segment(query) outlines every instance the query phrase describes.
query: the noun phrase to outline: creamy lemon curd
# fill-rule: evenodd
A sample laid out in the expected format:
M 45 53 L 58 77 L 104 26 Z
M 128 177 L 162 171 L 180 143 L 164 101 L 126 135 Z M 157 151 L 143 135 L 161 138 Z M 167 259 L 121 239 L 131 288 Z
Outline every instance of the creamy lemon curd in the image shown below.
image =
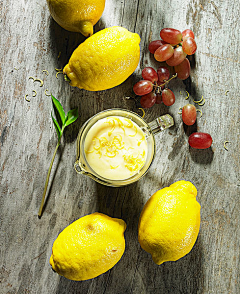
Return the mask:
M 89 165 L 96 173 L 105 178 L 115 180 L 124 180 L 136 174 L 143 166 L 146 160 L 147 154 L 147 144 L 145 135 L 139 126 L 129 119 L 119 116 L 111 116 L 106 118 L 101 119 L 92 126 L 86 136 L 84 145 L 84 149 L 87 161 Z

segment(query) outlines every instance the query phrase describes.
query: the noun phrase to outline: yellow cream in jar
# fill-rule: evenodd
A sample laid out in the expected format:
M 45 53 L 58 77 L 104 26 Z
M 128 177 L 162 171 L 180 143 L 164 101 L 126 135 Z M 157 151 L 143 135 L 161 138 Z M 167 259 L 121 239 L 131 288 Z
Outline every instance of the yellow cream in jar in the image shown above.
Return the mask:
M 86 136 L 84 145 L 84 149 L 87 161 L 90 167 L 98 174 L 106 179 L 117 180 L 123 180 L 128 178 L 139 172 L 140 169 L 144 166 L 147 155 L 147 144 L 144 133 L 138 125 L 129 119 L 119 116 L 112 116 L 101 119 L 92 126 Z

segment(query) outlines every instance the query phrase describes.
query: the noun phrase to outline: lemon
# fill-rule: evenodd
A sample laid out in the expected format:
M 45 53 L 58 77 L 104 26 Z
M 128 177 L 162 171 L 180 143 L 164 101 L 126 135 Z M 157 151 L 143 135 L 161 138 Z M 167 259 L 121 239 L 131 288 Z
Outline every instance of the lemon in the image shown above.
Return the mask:
M 50 258 L 50 263 L 54 271 L 63 276 L 69 279 L 78 281 L 92 279 L 111 269 L 121 258 L 125 249 L 125 245 L 124 232 L 126 228 L 126 224 L 123 220 L 109 217 L 109 216 L 99 213 L 95 213 L 85 216 L 72 223 L 61 232 L 55 241 L 52 248 L 52 254 Z
M 96 33 L 84 41 L 73 53 L 68 64 L 63 68 L 63 73 L 66 74 L 71 81 L 72 86 L 91 91 L 95 91 L 104 90 L 115 87 L 125 81 L 134 71 L 139 63 L 140 53 L 139 42 L 140 44 L 140 38 L 138 34 L 129 32 L 128 30 L 122 27 L 116 26 L 104 29 Z
M 200 205 L 196 200 L 197 190 L 191 182 L 187 181 L 178 181 L 171 185 L 156 192 L 147 202 L 144 207 L 139 220 L 138 237 L 141 247 L 146 251 L 151 254 L 154 262 L 159 265 L 167 261 L 176 261 L 190 252 L 198 236 L 200 225 Z
M 48 5 L 50 13 L 55 21 L 63 28 L 69 31 L 82 33 L 84 36 L 88 37 L 93 34 L 93 27 L 97 22 L 100 18 L 104 10 L 105 4 L 105 0 L 47 0 Z

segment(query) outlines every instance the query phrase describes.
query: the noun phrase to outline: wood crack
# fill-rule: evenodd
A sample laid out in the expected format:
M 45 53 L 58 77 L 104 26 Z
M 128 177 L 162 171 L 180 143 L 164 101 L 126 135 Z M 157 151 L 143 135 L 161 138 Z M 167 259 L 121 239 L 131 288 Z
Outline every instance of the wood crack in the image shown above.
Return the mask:
M 136 32 L 136 28 L 138 16 L 139 6 L 139 0 L 138 0 L 137 7 L 136 15 L 134 27 L 134 32 Z

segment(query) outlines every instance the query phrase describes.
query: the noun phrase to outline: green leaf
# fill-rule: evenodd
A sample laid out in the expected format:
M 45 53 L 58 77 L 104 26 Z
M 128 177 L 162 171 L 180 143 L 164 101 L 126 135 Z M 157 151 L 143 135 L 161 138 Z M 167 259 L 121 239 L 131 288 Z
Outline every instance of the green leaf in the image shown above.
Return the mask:
M 66 115 L 60 102 L 52 95 L 51 95 L 53 103 L 56 108 L 58 112 L 57 120 L 59 115 L 62 123 L 61 128 L 60 128 L 59 124 L 56 119 L 55 120 L 51 112 L 51 116 L 58 136 L 58 142 L 53 155 L 46 179 L 44 190 L 40 207 L 38 214 L 39 217 L 41 217 L 43 209 L 45 202 L 45 198 L 49 181 L 51 171 L 52 167 L 58 148 L 60 145 L 60 141 L 65 128 L 67 126 L 74 122 L 78 117 L 78 109 L 74 109 L 69 111 Z
M 56 108 L 61 119 L 62 124 L 63 126 L 66 118 L 66 116 L 64 110 L 60 102 L 51 94 L 52 100 Z
M 52 112 L 51 114 L 52 118 L 58 137 L 58 140 L 60 140 L 62 135 L 62 131 L 58 123 L 54 118 L 52 115 Z
M 64 122 L 64 127 L 65 127 L 73 123 L 78 117 L 78 110 L 76 107 L 75 109 L 68 111 L 65 123 Z

